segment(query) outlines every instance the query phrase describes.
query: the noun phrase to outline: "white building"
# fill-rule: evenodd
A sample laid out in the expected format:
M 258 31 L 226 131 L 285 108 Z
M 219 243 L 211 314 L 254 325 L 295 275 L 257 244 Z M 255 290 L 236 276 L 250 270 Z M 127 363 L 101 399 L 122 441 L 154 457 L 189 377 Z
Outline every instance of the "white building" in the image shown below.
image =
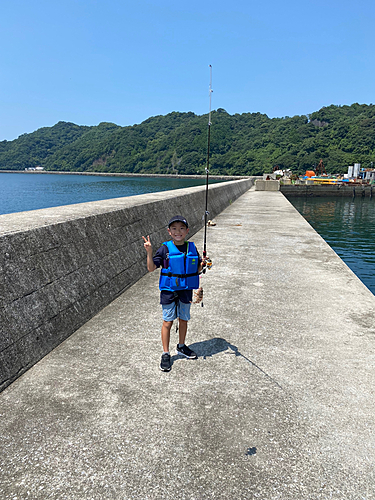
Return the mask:
M 372 181 L 375 180 L 375 170 L 366 170 L 364 179 L 368 181 Z

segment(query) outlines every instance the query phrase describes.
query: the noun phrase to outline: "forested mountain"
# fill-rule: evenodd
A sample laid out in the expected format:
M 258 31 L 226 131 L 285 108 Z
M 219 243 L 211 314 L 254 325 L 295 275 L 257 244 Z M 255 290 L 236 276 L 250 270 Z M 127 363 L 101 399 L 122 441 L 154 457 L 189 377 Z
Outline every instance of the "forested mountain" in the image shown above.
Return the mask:
M 173 112 L 165 116 L 157 116 L 150 118 L 138 125 L 123 127 L 110 123 L 104 123 L 90 127 L 61 122 L 52 127 L 42 128 L 30 134 L 24 134 L 14 141 L 0 141 L 0 169 L 17 170 L 42 165 L 46 170 L 65 171 L 156 173 L 194 174 L 203 173 L 206 166 L 208 115 L 198 116 L 191 112 L 185 113 Z M 327 172 L 347 172 L 347 166 L 357 162 L 368 168 L 375 157 L 375 105 L 352 104 L 351 106 L 330 106 L 308 115 L 270 119 L 267 115 L 259 113 L 249 113 L 230 115 L 223 109 L 212 112 L 210 174 L 258 175 L 272 170 L 273 166 L 278 165 L 282 168 L 290 168 L 296 173 L 302 173 L 323 159 Z

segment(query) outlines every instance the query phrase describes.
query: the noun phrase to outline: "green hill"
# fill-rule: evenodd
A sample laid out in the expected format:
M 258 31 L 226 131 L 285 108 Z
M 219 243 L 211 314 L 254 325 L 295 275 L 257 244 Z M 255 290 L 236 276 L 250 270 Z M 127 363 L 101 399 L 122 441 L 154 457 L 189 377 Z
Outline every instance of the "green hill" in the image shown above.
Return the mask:
M 110 123 L 104 123 L 91 127 L 59 122 L 55 126 L 42 128 L 30 134 L 24 134 L 14 141 L 0 141 L 0 169 L 17 170 L 42 165 L 46 170 L 69 171 L 196 174 L 203 173 L 206 165 L 208 115 L 198 116 L 191 112 L 185 113 L 174 112 L 164 116 L 152 117 L 138 125 L 123 127 Z M 223 108 L 212 112 L 210 170 L 212 174 L 258 175 L 272 170 L 274 164 L 301 173 L 318 163 L 322 158 L 328 172 L 346 172 L 348 165 L 358 162 L 368 168 L 375 155 L 375 105 L 352 104 L 351 106 L 330 106 L 308 115 L 270 119 L 267 115 L 259 113 L 248 113 L 229 115 Z

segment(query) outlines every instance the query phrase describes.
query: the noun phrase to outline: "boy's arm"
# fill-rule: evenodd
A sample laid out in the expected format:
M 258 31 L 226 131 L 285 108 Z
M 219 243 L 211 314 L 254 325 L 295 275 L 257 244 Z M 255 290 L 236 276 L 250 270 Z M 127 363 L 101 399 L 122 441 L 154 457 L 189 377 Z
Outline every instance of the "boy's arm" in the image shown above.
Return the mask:
M 147 253 L 147 268 L 149 272 L 152 272 L 158 267 L 154 264 L 153 259 L 153 253 L 152 246 L 150 241 L 150 237 L 148 234 L 147 240 L 143 235 L 142 237 L 144 241 L 144 247 Z
M 202 261 L 199 263 L 198 268 L 198 272 L 200 273 L 204 268 L 206 263 L 205 259 L 202 258 Z

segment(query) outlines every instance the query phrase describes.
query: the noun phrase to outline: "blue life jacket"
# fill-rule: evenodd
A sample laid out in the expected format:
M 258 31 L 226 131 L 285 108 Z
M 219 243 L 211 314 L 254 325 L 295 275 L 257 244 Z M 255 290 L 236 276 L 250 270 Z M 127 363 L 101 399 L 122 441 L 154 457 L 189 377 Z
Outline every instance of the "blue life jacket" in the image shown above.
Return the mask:
M 163 243 L 163 244 L 167 246 L 169 254 L 168 267 L 161 269 L 159 284 L 159 289 L 171 291 L 194 289 L 199 288 L 198 259 L 198 253 L 195 244 L 192 242 L 187 242 L 187 253 L 180 252 L 172 241 L 168 241 Z

